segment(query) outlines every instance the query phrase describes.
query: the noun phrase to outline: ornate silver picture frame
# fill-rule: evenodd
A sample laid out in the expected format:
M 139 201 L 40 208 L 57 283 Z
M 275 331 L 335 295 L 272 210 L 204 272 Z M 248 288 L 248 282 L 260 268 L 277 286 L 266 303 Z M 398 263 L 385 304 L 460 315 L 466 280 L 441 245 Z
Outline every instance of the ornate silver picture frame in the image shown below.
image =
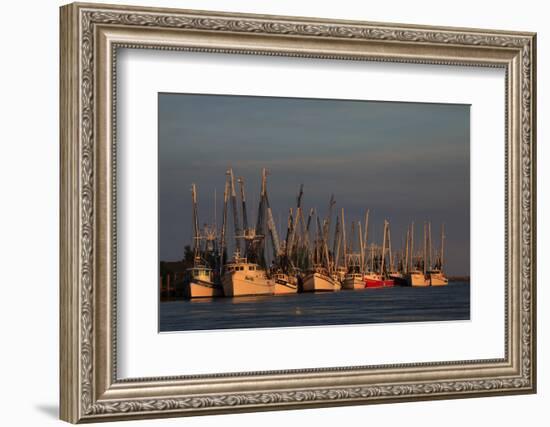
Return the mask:
M 536 113 L 536 35 L 531 33 L 330 20 L 76 3 L 61 7 L 60 68 L 61 201 L 60 238 L 60 417 L 70 423 L 345 405 L 529 393 L 536 392 Z M 505 100 L 505 189 L 505 273 L 504 358 L 494 359 L 320 368 L 146 378 L 120 379 L 117 375 L 117 325 L 116 142 L 116 72 L 117 50 L 122 48 L 167 50 L 309 58 L 503 68 L 506 76 L 502 96 Z

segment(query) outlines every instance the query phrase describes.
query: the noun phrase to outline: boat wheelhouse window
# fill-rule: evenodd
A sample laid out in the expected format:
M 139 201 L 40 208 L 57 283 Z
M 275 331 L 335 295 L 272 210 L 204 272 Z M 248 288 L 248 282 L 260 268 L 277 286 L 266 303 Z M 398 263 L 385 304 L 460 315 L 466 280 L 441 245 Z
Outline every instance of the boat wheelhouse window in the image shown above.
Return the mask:
M 255 269 L 255 267 L 254 266 L 250 266 L 249 269 L 250 271 L 254 271 Z

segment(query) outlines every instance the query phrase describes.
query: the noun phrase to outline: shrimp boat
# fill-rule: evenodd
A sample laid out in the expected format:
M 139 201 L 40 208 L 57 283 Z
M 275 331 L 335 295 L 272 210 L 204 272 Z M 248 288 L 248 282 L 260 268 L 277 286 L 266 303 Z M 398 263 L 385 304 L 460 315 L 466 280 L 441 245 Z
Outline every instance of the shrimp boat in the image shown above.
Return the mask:
M 214 280 L 214 271 L 206 266 L 197 263 L 195 266 L 187 270 L 189 276 L 188 289 L 188 294 L 189 298 L 210 298 L 223 296 L 223 289 Z
M 448 280 L 446 276 L 439 270 L 431 270 L 429 273 L 429 278 L 431 287 L 432 286 L 443 286 L 448 285 Z
M 407 254 L 406 272 L 404 276 L 405 282 L 407 286 L 416 287 L 425 287 L 430 285 L 430 282 L 426 275 L 424 269 L 426 254 L 426 248 L 424 251 L 424 256 L 414 256 L 414 221 L 410 226 L 410 233 L 407 233 Z M 426 246 L 426 233 L 424 236 L 424 246 Z
M 389 276 L 391 280 L 395 281 L 394 282 L 394 285 L 399 286 L 407 286 L 407 280 L 406 276 L 402 273 L 398 271 L 394 271 L 396 272 L 391 272 Z
M 274 283 L 274 295 L 287 294 L 294 294 L 298 292 L 298 282 L 295 276 L 291 276 L 285 273 L 281 272 L 275 272 L 271 277 L 271 279 Z
M 444 225 L 442 225 L 441 230 L 441 243 L 439 256 L 435 264 L 435 268 L 431 269 L 428 273 L 431 286 L 443 286 L 448 285 L 448 280 L 443 271 L 444 249 L 445 236 L 444 231 Z M 430 242 L 431 246 L 431 225 L 429 228 Z
M 422 271 L 417 270 L 413 270 L 408 273 L 406 277 L 407 282 L 408 286 L 417 287 L 423 287 L 428 286 L 430 285 L 430 281 L 426 277 Z
M 264 167 L 262 174 L 261 190 L 258 223 L 260 225 L 257 231 L 263 233 L 266 227 L 270 238 L 272 252 L 274 256 L 273 265 L 270 271 L 269 277 L 273 283 L 273 291 L 274 295 L 295 294 L 298 292 L 298 280 L 295 274 L 295 270 L 290 260 L 294 239 L 294 229 L 295 225 L 292 216 L 292 209 L 289 218 L 286 238 L 281 244 L 269 202 L 267 187 L 267 171 Z M 300 194 L 298 198 L 298 208 L 299 210 L 302 190 L 300 190 Z
M 365 276 L 364 272 L 365 268 L 365 250 L 368 234 L 368 218 L 369 212 L 367 209 L 365 220 L 365 233 L 364 240 L 361 227 L 361 221 L 357 222 L 357 231 L 359 247 L 359 253 L 354 252 L 355 234 L 355 223 L 352 221 L 351 228 L 351 236 L 349 248 L 347 244 L 344 214 L 344 210 L 343 208 L 341 214 L 342 216 L 344 256 L 344 263 L 346 271 L 342 284 L 343 289 L 365 289 Z
M 332 254 L 333 256 L 330 265 L 331 265 L 332 277 L 335 282 L 339 283 L 342 288 L 344 288 L 344 283 L 348 269 L 345 262 L 346 258 L 345 239 L 345 223 L 342 231 L 341 226 L 340 219 L 337 215 L 336 221 L 336 225 L 334 235 Z M 342 241 L 344 241 L 344 265 L 339 265 L 340 259 L 340 250 L 342 245 Z M 343 214 L 344 212 L 342 208 L 342 222 L 343 220 Z M 343 237 L 341 236 L 343 230 Z
M 364 276 L 364 288 L 374 288 L 391 287 L 395 285 L 394 279 L 385 276 L 378 273 L 369 273 Z
M 380 260 L 380 267 L 378 272 L 374 271 L 374 266 L 372 266 L 373 271 L 368 272 L 364 277 L 364 288 L 375 288 L 390 287 L 394 286 L 395 282 L 386 272 L 385 268 L 386 254 L 388 255 L 390 264 L 389 268 L 391 271 L 391 238 L 389 224 L 388 220 L 384 220 L 383 242 Z
M 303 292 L 316 292 L 335 291 L 339 291 L 343 286 L 331 276 L 327 269 L 321 266 L 317 266 L 304 277 L 303 286 Z
M 358 269 L 355 272 L 349 271 L 345 276 L 342 286 L 345 289 L 365 289 L 364 276 Z
M 332 215 L 332 209 L 335 203 L 333 194 L 331 196 L 329 206 L 329 213 L 327 218 L 323 220 L 323 226 L 318 215 L 316 219 L 317 226 L 314 246 L 313 250 L 310 254 L 312 268 L 308 269 L 304 278 L 302 288 L 304 292 L 320 292 L 341 291 L 342 285 L 337 279 L 335 272 L 335 266 L 331 255 L 328 248 L 328 244 L 330 229 L 330 222 Z
M 237 250 L 232 260 L 225 265 L 225 270 L 222 279 L 222 283 L 225 296 L 230 297 L 257 295 L 272 295 L 274 292 L 274 282 L 268 278 L 266 272 L 262 267 L 255 263 L 248 262 L 247 258 L 240 256 L 240 252 Z
M 272 295 L 274 291 L 274 284 L 268 277 L 265 269 L 256 262 L 250 262 L 246 256 L 241 256 L 241 240 L 244 240 L 246 253 L 254 254 L 254 249 L 263 236 L 256 234 L 254 229 L 249 229 L 246 214 L 246 201 L 244 195 L 244 181 L 240 178 L 243 213 L 243 226 L 241 230 L 237 207 L 237 201 L 233 171 L 229 169 L 226 173 L 226 181 L 224 195 L 224 204 L 220 254 L 223 254 L 226 247 L 225 239 L 229 199 L 231 204 L 234 227 L 235 246 L 233 259 L 225 263 L 221 272 L 221 280 L 225 296 L 232 297 L 259 295 Z
M 396 253 L 392 266 L 397 265 L 397 268 L 395 269 L 392 268 L 389 274 L 389 277 L 394 280 L 394 284 L 397 286 L 407 286 L 407 282 L 405 273 L 406 269 L 405 264 L 405 255 L 402 253 L 398 255 Z
M 223 296 L 223 288 L 217 283 L 215 283 L 215 278 L 214 270 L 207 265 L 203 260 L 202 255 L 214 255 L 209 258 L 216 257 L 216 250 L 215 243 L 216 239 L 215 230 L 213 231 L 206 226 L 202 232 L 199 228 L 198 213 L 197 192 L 196 185 L 192 183 L 192 206 L 193 228 L 194 264 L 192 268 L 187 269 L 187 273 L 188 277 L 185 290 L 187 298 L 207 298 Z M 200 242 L 206 240 L 204 248 Z
M 343 267 L 341 266 L 337 268 L 332 275 L 332 278 L 337 282 L 342 284 L 342 288 L 347 273 L 346 269 Z

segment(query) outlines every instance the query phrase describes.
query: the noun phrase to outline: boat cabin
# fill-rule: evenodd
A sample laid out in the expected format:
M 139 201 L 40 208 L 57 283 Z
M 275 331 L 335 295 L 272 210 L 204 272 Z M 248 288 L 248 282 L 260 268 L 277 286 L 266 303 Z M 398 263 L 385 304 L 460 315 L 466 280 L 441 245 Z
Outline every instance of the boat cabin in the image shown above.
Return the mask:
M 206 280 L 210 280 L 212 272 L 212 269 L 205 267 L 195 267 L 188 269 L 189 274 L 194 278 L 199 279 Z
M 225 269 L 226 272 L 241 271 L 255 271 L 260 269 L 258 265 L 256 264 L 243 263 L 245 264 L 238 263 L 240 264 L 228 264 Z

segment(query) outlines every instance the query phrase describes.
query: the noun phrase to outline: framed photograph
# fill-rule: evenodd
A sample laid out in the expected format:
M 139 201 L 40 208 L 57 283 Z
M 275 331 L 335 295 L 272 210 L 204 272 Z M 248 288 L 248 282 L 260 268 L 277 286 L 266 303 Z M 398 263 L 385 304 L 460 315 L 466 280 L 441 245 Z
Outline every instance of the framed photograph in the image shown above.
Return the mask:
M 73 4 L 61 7 L 61 81 L 60 85 L 61 185 L 60 382 L 62 419 L 74 423 L 85 422 L 528 393 L 536 392 L 536 233 L 535 130 L 536 36 L 530 33 L 88 4 Z

